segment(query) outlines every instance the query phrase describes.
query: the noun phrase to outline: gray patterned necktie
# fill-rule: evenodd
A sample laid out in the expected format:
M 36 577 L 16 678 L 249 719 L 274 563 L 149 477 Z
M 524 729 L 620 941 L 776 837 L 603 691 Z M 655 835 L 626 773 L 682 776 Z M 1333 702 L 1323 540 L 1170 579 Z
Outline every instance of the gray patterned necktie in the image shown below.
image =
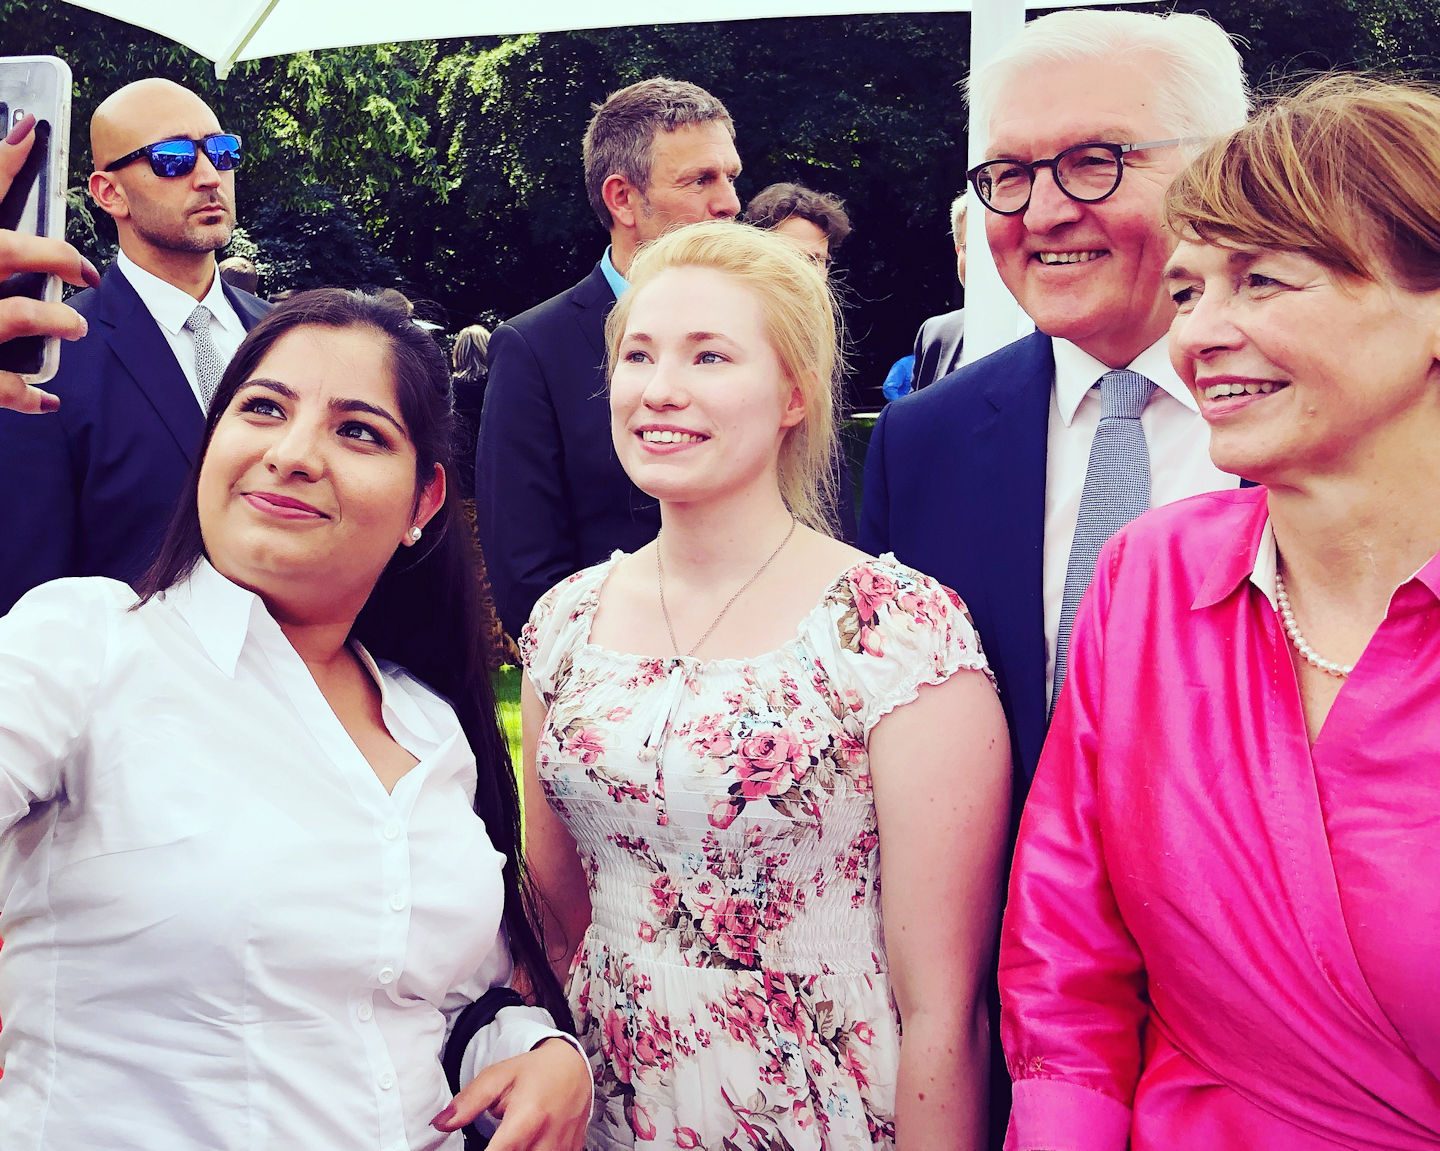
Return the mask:
M 195 349 L 195 370 L 203 408 L 207 411 L 218 387 L 224 368 L 213 342 L 210 331 L 211 312 L 204 304 L 196 306 L 183 325 L 192 335 Z
M 1071 629 L 1079 602 L 1092 579 L 1100 549 L 1114 533 L 1150 507 L 1151 491 L 1150 461 L 1140 417 L 1157 385 L 1132 370 L 1108 371 L 1100 381 L 1102 412 L 1092 445 L 1066 575 L 1056 645 L 1052 711 L 1066 677 Z

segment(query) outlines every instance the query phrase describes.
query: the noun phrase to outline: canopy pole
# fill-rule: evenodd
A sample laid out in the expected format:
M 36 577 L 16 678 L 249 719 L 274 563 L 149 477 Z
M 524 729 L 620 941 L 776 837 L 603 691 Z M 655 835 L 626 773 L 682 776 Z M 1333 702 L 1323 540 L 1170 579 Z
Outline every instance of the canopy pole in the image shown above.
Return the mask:
M 280 0 L 260 0 L 249 19 L 243 24 L 237 37 L 216 60 L 215 65 L 216 78 L 223 81 L 227 78 L 238 57 L 277 5 Z
M 1024 315 L 998 274 L 986 236 L 986 210 L 971 194 L 966 223 L 965 337 L 962 349 L 962 363 L 970 363 L 1006 345 L 1020 335 Z M 1026 0 L 973 0 L 971 19 L 970 70 L 972 74 L 995 57 L 1024 28 L 1027 6 Z M 967 168 L 986 159 L 988 125 L 977 124 L 972 116 L 969 123 Z

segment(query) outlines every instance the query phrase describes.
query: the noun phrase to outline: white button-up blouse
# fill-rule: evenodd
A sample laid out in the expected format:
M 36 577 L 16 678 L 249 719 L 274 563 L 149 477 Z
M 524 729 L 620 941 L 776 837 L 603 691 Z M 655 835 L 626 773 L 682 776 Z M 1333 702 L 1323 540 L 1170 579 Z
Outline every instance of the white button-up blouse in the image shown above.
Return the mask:
M 364 659 L 382 691 L 384 723 L 419 763 L 387 794 L 260 599 L 201 563 L 191 578 L 137 611 L 129 587 L 104 579 L 59 580 L 30 592 L 0 623 L 0 1121 L 4 1151 L 265 1151 L 457 1149 L 462 1137 L 433 1131 L 428 1122 L 451 1098 L 437 1057 L 458 1010 L 511 975 L 501 927 L 503 860 L 472 810 L 476 762 L 450 705 L 401 669 Z M 543 1010 L 510 1007 L 477 1035 L 466 1058 L 467 1071 L 525 1051 L 556 1032 Z

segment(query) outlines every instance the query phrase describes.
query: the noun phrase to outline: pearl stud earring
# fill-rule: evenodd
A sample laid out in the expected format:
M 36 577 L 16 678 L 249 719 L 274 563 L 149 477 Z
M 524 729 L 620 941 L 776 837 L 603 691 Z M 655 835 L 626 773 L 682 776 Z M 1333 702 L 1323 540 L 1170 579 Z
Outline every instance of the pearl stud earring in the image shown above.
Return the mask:
M 409 540 L 412 545 L 418 543 L 422 536 L 422 530 L 419 525 L 414 525 L 409 529 L 408 536 Z

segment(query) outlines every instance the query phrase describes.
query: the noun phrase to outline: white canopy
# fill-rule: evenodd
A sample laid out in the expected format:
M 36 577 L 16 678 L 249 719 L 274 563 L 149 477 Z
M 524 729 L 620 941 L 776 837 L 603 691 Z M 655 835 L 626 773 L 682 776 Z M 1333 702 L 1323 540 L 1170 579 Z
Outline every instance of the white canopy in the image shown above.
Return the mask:
M 973 6 L 1001 12 L 1017 28 L 1026 8 L 1025 0 L 725 0 L 702 9 L 665 0 L 614 0 L 606 5 L 590 0 L 529 0 L 524 4 L 481 0 L 226 0 L 206 6 L 190 0 L 70 0 L 79 6 L 155 31 L 216 62 L 217 76 L 224 79 L 235 62 L 307 50 L 390 42 L 715 20 L 736 20 L 788 16 L 816 16 L 927 11 L 969 11 Z M 1080 0 L 1053 0 L 1043 6 L 1065 6 Z

